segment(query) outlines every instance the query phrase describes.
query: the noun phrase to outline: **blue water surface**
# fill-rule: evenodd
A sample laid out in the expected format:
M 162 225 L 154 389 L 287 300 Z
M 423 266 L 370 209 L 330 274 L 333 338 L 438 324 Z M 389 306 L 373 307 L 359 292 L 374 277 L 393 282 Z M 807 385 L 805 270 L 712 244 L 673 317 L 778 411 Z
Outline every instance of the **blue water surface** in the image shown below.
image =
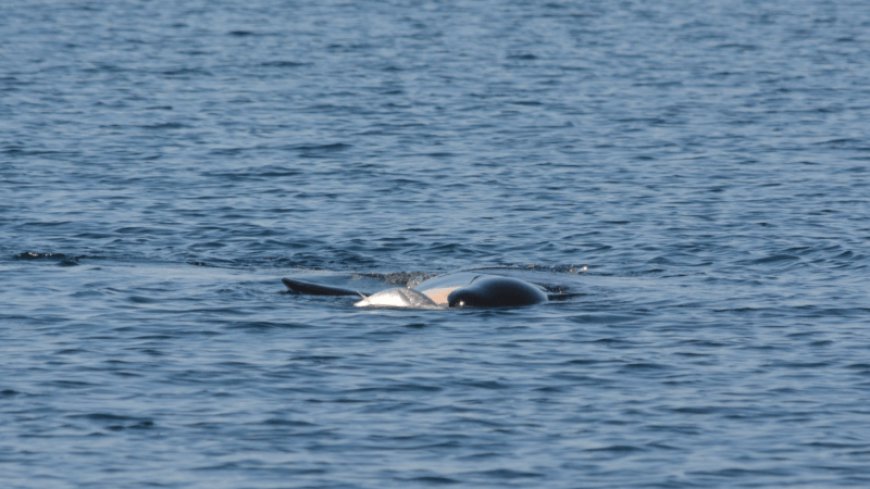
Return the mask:
M 870 478 L 870 11 L 865 0 L 589 2 L 485 0 L 475 2 L 218 0 L 154 1 L 43 0 L 0 4 L 0 362 L 0 479 L 4 488 L 404 488 L 408 487 L 685 488 L 869 487 Z M 501 270 L 571 294 L 568 300 L 524 308 L 462 311 L 359 310 L 348 297 L 295 296 L 283 292 L 282 275 L 362 287 L 403 285 L 433 274 L 481 268 Z

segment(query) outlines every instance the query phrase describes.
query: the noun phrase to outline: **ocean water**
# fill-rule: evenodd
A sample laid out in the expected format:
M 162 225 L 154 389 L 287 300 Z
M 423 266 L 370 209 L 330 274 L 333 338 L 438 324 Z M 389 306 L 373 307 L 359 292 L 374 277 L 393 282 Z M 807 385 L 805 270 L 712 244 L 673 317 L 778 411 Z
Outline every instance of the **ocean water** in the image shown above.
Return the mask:
M 407 487 L 692 488 L 869 487 L 870 471 L 870 10 L 864 0 L 594 2 L 446 1 L 6 1 L 0 3 L 0 366 L 0 479 L 4 488 L 403 488 Z M 352 298 L 289 295 L 279 281 L 283 275 L 375 290 L 447 271 L 495 268 L 571 294 L 568 300 L 517 309 L 437 311 L 355 309 Z

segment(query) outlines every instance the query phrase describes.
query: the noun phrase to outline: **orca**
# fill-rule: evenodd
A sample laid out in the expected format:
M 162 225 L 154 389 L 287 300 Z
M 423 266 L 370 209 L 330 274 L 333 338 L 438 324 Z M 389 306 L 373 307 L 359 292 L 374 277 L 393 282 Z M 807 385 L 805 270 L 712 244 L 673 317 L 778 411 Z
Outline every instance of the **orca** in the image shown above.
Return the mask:
M 392 288 L 367 295 L 359 291 L 313 283 L 284 277 L 282 281 L 289 291 L 302 294 L 340 296 L 358 296 L 362 298 L 353 305 L 360 307 L 386 307 L 428 309 L 463 308 L 499 308 L 529 306 L 548 302 L 549 296 L 542 287 L 517 278 L 499 275 L 464 272 L 460 272 L 433 277 L 413 287 Z

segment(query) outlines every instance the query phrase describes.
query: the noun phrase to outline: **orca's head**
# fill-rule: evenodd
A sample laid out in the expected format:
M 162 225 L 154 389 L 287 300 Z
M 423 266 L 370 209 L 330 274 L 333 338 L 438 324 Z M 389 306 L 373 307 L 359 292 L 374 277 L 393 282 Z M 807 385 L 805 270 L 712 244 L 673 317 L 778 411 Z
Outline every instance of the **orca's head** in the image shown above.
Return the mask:
M 474 279 L 471 284 L 465 287 L 457 288 L 447 296 L 448 307 L 454 308 L 477 307 L 517 307 L 547 302 L 547 296 L 539 287 L 515 278 L 494 276 L 484 276 Z

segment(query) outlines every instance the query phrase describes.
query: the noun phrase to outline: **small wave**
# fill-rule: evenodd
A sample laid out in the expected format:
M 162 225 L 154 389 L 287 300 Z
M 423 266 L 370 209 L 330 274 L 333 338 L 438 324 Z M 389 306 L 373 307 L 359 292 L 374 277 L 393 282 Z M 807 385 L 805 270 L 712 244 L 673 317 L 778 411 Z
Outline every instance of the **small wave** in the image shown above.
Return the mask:
M 444 485 L 457 484 L 461 483 L 461 480 L 443 476 L 438 476 L 429 475 L 425 476 L 421 476 L 401 479 L 403 481 L 414 484 L 437 485 Z
M 183 123 L 177 122 L 165 122 L 161 123 L 157 123 L 138 126 L 144 129 L 153 130 L 161 130 L 182 129 L 190 127 L 189 125 Z
M 211 76 L 214 74 L 208 70 L 203 68 L 189 67 L 179 67 L 181 68 L 168 69 L 161 72 L 162 75 L 172 77 L 204 76 Z
M 201 174 L 204 176 L 232 181 L 259 180 L 292 177 L 297 177 L 303 173 L 298 169 L 281 167 L 273 165 L 268 165 L 264 167 L 254 168 L 249 168 L 241 170 L 227 171 L 206 171 Z
M 49 386 L 65 389 L 84 389 L 94 387 L 98 385 L 90 382 L 70 380 L 55 380 L 47 383 Z
M 394 384 L 372 387 L 362 387 L 348 390 L 347 393 L 359 394 L 378 393 L 420 392 L 439 392 L 445 389 L 440 386 L 427 384 L 413 383 L 397 383 L 399 384 Z
M 791 475 L 791 471 L 784 469 L 757 469 L 735 468 L 726 468 L 721 470 L 709 471 L 695 471 L 687 472 L 687 474 L 694 476 L 726 478 L 730 479 L 735 478 L 749 478 L 754 480 L 762 476 L 777 476 L 781 477 Z
M 295 322 L 281 322 L 259 321 L 246 321 L 242 322 L 232 322 L 229 326 L 229 328 L 234 329 L 252 331 L 263 331 L 275 329 L 303 329 L 312 328 L 312 325 Z
M 64 253 L 52 252 L 24 251 L 15 255 L 15 259 L 20 260 L 41 261 L 45 260 L 54 261 L 60 266 L 75 266 L 80 264 L 80 260 L 84 256 L 76 256 L 68 255 Z
M 81 154 L 75 151 L 63 151 L 39 149 L 30 149 L 17 146 L 9 146 L 0 151 L 0 153 L 10 156 L 22 157 L 37 156 L 44 157 L 67 158 L 73 158 L 78 156 Z
M 832 366 L 832 363 L 828 362 L 772 362 L 764 366 L 767 367 L 790 369 L 821 369 L 826 368 Z
M 490 478 L 508 480 L 522 478 L 539 478 L 545 475 L 539 472 L 526 471 L 514 469 L 498 468 L 500 469 L 496 469 L 483 471 L 473 472 L 467 475 L 480 476 Z
M 787 262 L 793 262 L 801 259 L 797 256 L 789 254 L 782 254 L 778 253 L 748 261 L 747 264 L 773 264 Z
M 863 139 L 853 138 L 834 138 L 814 143 L 819 146 L 834 148 L 854 147 L 857 145 L 862 145 L 867 141 Z
M 585 451 L 590 452 L 603 452 L 619 454 L 623 454 L 641 452 L 646 450 L 644 448 L 638 447 L 631 445 L 623 445 L 618 444 L 612 445 L 590 448 L 585 449 Z
M 315 143 L 307 143 L 284 146 L 283 149 L 300 152 L 309 155 L 313 155 L 323 153 L 332 153 L 345 151 L 353 147 L 351 144 L 340 142 L 336 142 L 334 143 L 317 144 Z
M 274 60 L 260 63 L 260 66 L 266 67 L 277 68 L 296 68 L 310 65 L 310 63 L 302 62 L 287 60 Z
M 538 59 L 538 56 L 531 53 L 516 53 L 510 54 L 505 59 L 520 61 L 533 61 Z
M 67 418 L 72 419 L 83 419 L 89 421 L 106 424 L 107 423 L 116 424 L 120 423 L 129 424 L 133 423 L 138 424 L 145 424 L 149 426 L 153 426 L 153 421 L 149 418 L 144 418 L 101 412 L 93 412 L 95 413 L 75 414 L 68 415 Z
M 261 35 L 253 31 L 247 30 L 232 30 L 227 32 L 227 35 L 233 37 L 247 37 Z
M 319 425 L 304 421 L 297 420 L 293 420 L 282 418 L 270 418 L 263 421 L 261 423 L 270 426 L 293 427 L 315 427 Z
M 636 362 L 623 365 L 621 369 L 628 370 L 651 371 L 656 371 L 670 369 L 671 367 L 667 365 L 657 363 L 645 362 Z

